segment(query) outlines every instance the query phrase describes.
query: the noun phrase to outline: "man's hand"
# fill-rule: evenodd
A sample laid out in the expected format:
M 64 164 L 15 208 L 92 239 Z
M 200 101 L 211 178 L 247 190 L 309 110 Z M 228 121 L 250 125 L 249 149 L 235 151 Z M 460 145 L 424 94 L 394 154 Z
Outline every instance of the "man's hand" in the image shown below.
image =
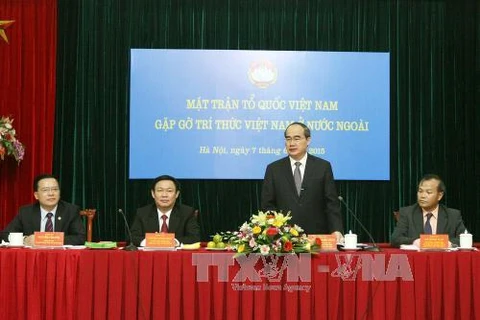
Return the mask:
M 420 248 L 420 239 L 419 238 L 413 241 L 415 242 L 411 243 L 418 248 Z
M 331 234 L 336 236 L 336 239 L 337 243 L 342 243 L 343 245 L 344 241 L 344 238 L 341 232 L 337 231 L 335 231 Z
M 24 245 L 29 246 L 33 246 L 34 242 L 34 236 L 33 234 L 29 236 L 26 236 L 24 239 Z

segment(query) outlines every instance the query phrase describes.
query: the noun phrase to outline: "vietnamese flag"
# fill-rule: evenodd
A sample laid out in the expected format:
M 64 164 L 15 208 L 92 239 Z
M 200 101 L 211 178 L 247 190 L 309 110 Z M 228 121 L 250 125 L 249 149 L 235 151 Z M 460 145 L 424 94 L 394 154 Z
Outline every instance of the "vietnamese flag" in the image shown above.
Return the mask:
M 16 131 L 16 138 L 25 146 L 25 157 L 18 165 L 13 157 L 7 156 L 0 163 L 0 231 L 8 224 L 17 213 L 20 206 L 33 202 L 33 180 L 35 175 L 42 173 L 51 173 L 52 167 L 55 108 L 56 80 L 57 18 L 57 0 L 0 0 L 0 117 L 7 116 L 14 119 L 13 126 Z M 15 310 L 15 318 L 24 318 L 21 310 Z

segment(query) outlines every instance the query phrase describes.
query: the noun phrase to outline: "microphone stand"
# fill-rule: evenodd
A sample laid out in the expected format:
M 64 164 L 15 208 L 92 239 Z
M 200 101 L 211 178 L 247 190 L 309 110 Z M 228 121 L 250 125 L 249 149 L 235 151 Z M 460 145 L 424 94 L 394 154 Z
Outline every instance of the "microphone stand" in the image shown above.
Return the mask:
M 363 230 L 367 235 L 371 241 L 372 245 L 367 247 L 363 248 L 363 251 L 375 252 L 379 252 L 381 251 L 379 247 L 377 246 L 375 241 L 374 241 L 373 237 L 354 212 L 350 208 L 342 196 L 338 196 L 339 201 L 345 206 L 347 210 L 354 218 L 358 223 Z
M 123 250 L 128 251 L 136 251 L 139 249 L 133 244 L 132 239 L 132 237 L 128 222 L 127 221 L 126 217 L 122 209 L 118 209 L 118 211 L 122 216 L 124 220 L 125 224 L 128 234 L 130 242 L 128 245 L 123 248 Z

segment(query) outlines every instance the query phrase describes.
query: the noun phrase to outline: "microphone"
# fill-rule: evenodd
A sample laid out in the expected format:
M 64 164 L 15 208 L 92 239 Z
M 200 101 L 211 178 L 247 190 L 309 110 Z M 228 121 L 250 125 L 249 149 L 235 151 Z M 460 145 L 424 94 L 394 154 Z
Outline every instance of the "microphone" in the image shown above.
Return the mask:
M 129 225 L 127 221 L 126 216 L 122 209 L 118 209 L 118 211 L 122 216 L 124 220 L 125 224 L 128 234 L 130 242 L 130 244 L 123 248 L 125 249 L 122 250 L 129 251 L 134 251 L 138 250 L 136 246 L 133 244 L 132 240 L 132 236 L 131 231 L 129 227 Z
M 357 216 L 350 208 L 342 196 L 338 196 L 339 201 L 344 205 L 351 216 L 353 216 L 363 230 L 368 236 L 372 243 L 372 246 L 365 247 L 363 251 L 371 251 L 376 252 L 381 251 L 379 247 L 376 245 L 375 241 L 370 233 Z

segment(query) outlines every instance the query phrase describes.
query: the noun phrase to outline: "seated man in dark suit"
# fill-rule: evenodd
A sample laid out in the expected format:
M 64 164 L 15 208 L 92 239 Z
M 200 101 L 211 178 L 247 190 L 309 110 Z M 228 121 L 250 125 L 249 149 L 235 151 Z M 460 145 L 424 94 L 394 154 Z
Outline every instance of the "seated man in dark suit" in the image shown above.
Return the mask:
M 438 203 L 443 198 L 445 191 L 445 186 L 439 176 L 431 174 L 424 176 L 420 181 L 417 192 L 417 204 L 400 208 L 398 221 L 391 238 L 391 246 L 398 247 L 403 244 L 413 244 L 419 247 L 419 240 L 420 234 L 448 234 L 450 244 L 459 245 L 459 234 L 465 232 L 465 227 L 463 223 L 460 211 L 455 209 L 449 208 Z
M 200 228 L 193 208 L 185 205 L 179 204 L 176 201 L 180 193 L 180 184 L 175 178 L 167 175 L 163 175 L 156 178 L 153 183 L 151 189 L 151 195 L 155 202 L 138 209 L 131 229 L 132 237 L 132 242 L 138 247 L 145 237 L 145 233 L 166 232 L 175 233 L 175 237 L 180 243 L 189 244 L 200 241 Z
M 38 175 L 34 180 L 34 196 L 37 202 L 31 205 L 24 206 L 19 209 L 19 213 L 15 217 L 2 232 L 2 239 L 8 242 L 8 234 L 11 232 L 24 232 L 24 245 L 32 245 L 34 240 L 34 231 L 44 231 L 64 232 L 64 243 L 71 245 L 81 245 L 85 243 L 85 228 L 79 214 L 79 207 L 64 201 L 60 200 L 60 189 L 58 181 L 53 175 L 47 174 Z

